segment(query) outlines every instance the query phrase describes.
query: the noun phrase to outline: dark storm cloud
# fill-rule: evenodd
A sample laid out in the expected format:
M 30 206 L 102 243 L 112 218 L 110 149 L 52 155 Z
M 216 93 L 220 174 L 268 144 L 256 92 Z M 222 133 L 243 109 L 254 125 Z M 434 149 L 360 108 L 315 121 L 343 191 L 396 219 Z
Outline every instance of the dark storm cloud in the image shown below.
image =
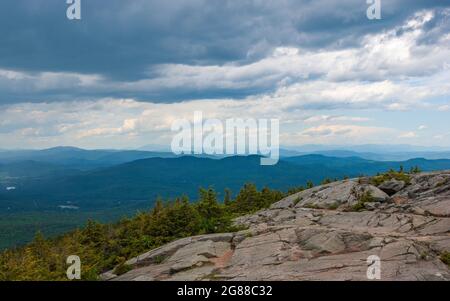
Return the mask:
M 52 72 L 95 74 L 101 77 L 98 84 L 108 81 L 120 83 L 155 77 L 154 69 L 161 64 L 222 65 L 230 62 L 245 64 L 263 58 L 277 46 L 309 48 L 344 48 L 356 44 L 363 35 L 397 25 L 420 9 L 444 6 L 449 1 L 401 0 L 382 1 L 383 20 L 371 22 L 366 17 L 366 0 L 343 0 L 339 1 L 321 0 L 265 0 L 146 0 L 82 0 L 82 21 L 68 21 L 65 12 L 67 7 L 66 0 L 1 0 L 0 5 L 0 69 L 25 72 L 30 75 L 30 85 L 34 81 L 33 74 Z M 55 86 L 27 90 L 27 87 L 16 87 L 0 94 L 0 103 L 28 101 L 59 100 L 90 97 L 129 97 L 165 101 L 194 98 L 239 97 L 263 92 L 246 87 L 239 89 L 188 89 L 172 92 L 167 90 L 151 92 L 132 92 L 124 90 L 109 91 L 109 88 L 83 85 Z

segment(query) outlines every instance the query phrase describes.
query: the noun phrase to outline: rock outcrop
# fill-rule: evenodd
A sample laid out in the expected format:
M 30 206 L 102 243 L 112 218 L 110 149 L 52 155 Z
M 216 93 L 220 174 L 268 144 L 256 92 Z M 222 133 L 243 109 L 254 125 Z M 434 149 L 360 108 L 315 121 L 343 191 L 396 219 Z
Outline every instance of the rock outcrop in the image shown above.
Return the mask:
M 352 179 L 319 186 L 290 196 L 257 213 L 235 219 L 235 223 L 249 229 L 233 233 L 205 235 L 178 240 L 129 260 L 127 264 L 133 269 L 119 277 L 110 272 L 103 274 L 105 280 L 299 280 L 367 280 L 368 266 L 373 263 L 368 258 L 374 255 L 381 259 L 381 280 L 450 280 L 449 268 L 439 257 L 450 250 L 450 171 L 411 175 L 409 184 L 390 181 L 376 187 L 370 184 L 370 179 Z M 364 195 L 368 193 L 372 196 L 361 204 Z
M 383 183 L 379 186 L 377 187 L 386 193 L 390 195 L 392 195 L 398 192 L 403 189 L 406 185 L 407 184 L 403 181 L 395 180 L 396 179 L 392 179 Z

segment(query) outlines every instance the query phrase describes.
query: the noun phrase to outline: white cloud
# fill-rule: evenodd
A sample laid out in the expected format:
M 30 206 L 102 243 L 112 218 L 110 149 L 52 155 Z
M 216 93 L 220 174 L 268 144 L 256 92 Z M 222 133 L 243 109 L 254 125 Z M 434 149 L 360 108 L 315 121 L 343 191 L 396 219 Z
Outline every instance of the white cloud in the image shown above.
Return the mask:
M 411 131 L 410 132 L 406 132 L 401 134 L 401 135 L 398 136 L 398 138 L 407 138 L 405 139 L 416 138 L 417 136 L 417 134 L 415 132 Z
M 281 136 L 284 144 L 291 145 L 314 144 L 342 144 L 345 140 L 345 144 L 379 143 L 382 143 L 391 140 L 395 137 L 397 131 L 393 129 L 382 127 L 345 124 L 326 124 L 307 128 L 299 132 L 283 133 Z
M 51 72 L 31 73 L 2 69 L 0 69 L 0 87 L 6 91 L 20 92 L 22 93 L 27 92 L 31 92 L 35 93 L 43 91 L 56 90 L 83 88 L 83 89 L 87 88 L 96 89 L 104 79 L 101 76 L 93 74 L 83 74 L 60 72 Z
M 304 123 L 308 123 L 306 124 L 313 123 L 334 122 L 364 122 L 372 120 L 370 118 L 362 117 L 345 116 L 333 115 L 317 115 L 315 116 L 311 116 L 304 119 Z
M 0 108 L 0 119 L 3 123 L 0 127 L 0 138 L 3 147 L 49 147 L 59 145 L 72 145 L 89 148 L 135 148 L 148 144 L 169 145 L 173 136 L 171 126 L 174 120 L 182 118 L 192 120 L 195 111 L 202 111 L 204 119 L 213 118 L 224 120 L 228 118 L 278 118 L 280 122 L 280 142 L 285 145 L 313 144 L 338 144 L 391 143 L 400 137 L 415 143 L 419 137 L 415 132 L 406 132 L 385 126 L 375 118 L 370 119 L 363 117 L 347 115 L 330 115 L 310 114 L 314 111 L 292 110 L 291 106 L 283 106 L 283 102 L 270 98 L 265 100 L 251 98 L 244 100 L 223 99 L 219 100 L 197 100 L 171 104 L 145 103 L 127 99 L 105 99 L 94 101 L 59 103 L 29 103 L 5 106 Z M 438 144 L 450 144 L 447 140 L 438 141 Z M 430 139 L 436 134 L 430 133 Z
M 288 106 L 292 108 L 311 109 L 340 109 L 344 108 L 363 109 L 372 109 L 377 108 L 391 110 L 405 110 L 415 107 L 421 107 L 429 105 L 423 100 L 436 94 L 437 91 L 431 86 L 426 85 L 422 86 L 412 86 L 402 83 L 395 83 L 387 80 L 379 82 L 369 82 L 349 81 L 336 83 L 323 81 L 313 81 L 294 84 L 287 87 L 282 87 L 268 97 L 274 100 L 276 99 L 282 101 L 284 106 Z
M 450 110 L 450 105 L 443 105 L 438 107 L 438 111 L 443 111 L 441 112 L 448 111 Z
M 276 102 L 263 102 L 253 99 L 243 100 L 230 100 L 190 101 L 172 104 L 159 104 L 138 102 L 131 100 L 103 99 L 104 100 L 66 103 L 30 103 L 6 106 L 0 113 L 0 118 L 8 127 L 6 131 L 1 130 L 4 126 L 0 128 L 0 139 L 15 147 L 25 147 L 33 145 L 37 147 L 45 147 L 57 145 L 75 145 L 85 147 L 105 147 L 132 148 L 151 143 L 168 144 L 172 138 L 171 125 L 174 120 L 182 118 L 192 120 L 195 111 L 202 111 L 204 118 L 215 118 L 223 120 L 229 118 L 279 118 L 282 125 L 282 133 L 286 134 L 284 143 L 288 144 L 290 139 L 297 139 L 298 127 L 303 121 L 304 117 L 280 105 Z M 341 124 L 337 125 L 330 124 L 313 127 L 303 131 L 300 138 L 304 138 L 322 135 L 326 136 L 328 130 L 332 136 L 339 136 L 344 135 L 364 140 L 364 135 L 376 135 L 384 131 L 382 129 Z M 336 122 L 341 123 L 367 120 L 364 118 L 338 115 L 325 117 L 325 123 Z
M 320 125 L 320 126 L 308 128 L 300 133 L 301 136 L 306 136 L 310 137 L 319 136 L 329 136 L 356 137 L 360 137 L 368 135 L 372 135 L 386 133 L 391 131 L 391 129 L 384 128 L 378 127 L 360 126 L 350 125 Z
M 197 66 L 174 64 L 160 66 L 157 70 L 152 69 L 152 73 L 158 75 L 156 79 L 145 80 L 129 84 L 138 88 L 162 86 L 173 88 L 189 86 L 201 89 L 225 88 L 264 87 L 274 84 L 284 85 L 318 77 L 322 80 L 331 82 L 354 81 L 383 81 L 387 79 L 391 81 L 402 80 L 410 77 L 425 76 L 442 71 L 445 62 L 450 62 L 450 47 L 445 36 L 434 44 L 419 43 L 426 33 L 424 26 L 434 18 L 434 11 L 424 11 L 415 15 L 403 25 L 381 33 L 366 35 L 358 47 L 336 50 L 327 49 L 310 51 L 304 49 L 283 47 L 276 48 L 271 55 L 259 61 L 245 65 L 234 64 L 202 66 Z

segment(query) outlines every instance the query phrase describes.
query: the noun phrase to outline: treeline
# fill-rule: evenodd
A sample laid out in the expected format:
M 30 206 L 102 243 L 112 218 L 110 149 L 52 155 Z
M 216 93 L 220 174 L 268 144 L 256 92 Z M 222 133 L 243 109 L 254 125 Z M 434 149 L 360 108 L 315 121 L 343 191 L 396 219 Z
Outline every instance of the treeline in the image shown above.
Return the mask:
M 45 239 L 42 234 L 37 233 L 35 239 L 29 244 L 23 247 L 5 251 L 0 254 L 0 280 L 67 280 L 66 273 L 67 267 L 66 260 L 69 255 L 79 255 L 82 265 L 82 280 L 97 280 L 99 275 L 105 271 L 118 266 L 118 272 L 126 271 L 125 261 L 144 252 L 180 238 L 209 233 L 229 232 L 239 230 L 232 226 L 232 219 L 238 216 L 248 214 L 269 206 L 273 203 L 282 199 L 286 195 L 280 191 L 265 188 L 258 190 L 254 184 L 245 184 L 234 199 L 230 191 L 226 189 L 223 199 L 219 200 L 218 195 L 212 188 L 200 190 L 197 202 L 191 202 L 186 196 L 170 200 L 158 199 L 151 211 L 138 213 L 133 218 L 125 218 L 114 224 L 103 224 L 93 221 L 88 221 L 84 227 L 52 239 Z M 304 189 L 300 187 L 288 192 L 299 191 Z

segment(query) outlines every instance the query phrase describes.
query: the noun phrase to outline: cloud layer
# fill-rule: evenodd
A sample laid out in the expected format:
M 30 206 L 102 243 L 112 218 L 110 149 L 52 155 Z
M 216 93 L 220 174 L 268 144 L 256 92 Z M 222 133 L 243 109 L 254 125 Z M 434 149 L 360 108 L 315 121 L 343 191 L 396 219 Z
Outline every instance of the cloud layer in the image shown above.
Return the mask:
M 279 118 L 282 125 L 282 144 L 324 143 L 384 143 L 393 141 L 450 146 L 450 138 L 442 129 L 450 125 L 445 118 L 450 106 L 450 8 L 446 1 L 382 1 L 382 20 L 369 21 L 364 14 L 368 4 L 360 0 L 330 1 L 326 0 L 310 1 L 154 1 L 82 1 L 83 19 L 74 23 L 65 19 L 65 1 L 48 0 L 44 1 L 5 0 L 0 3 L 0 29 L 2 40 L 0 51 L 0 138 L 6 147 L 43 147 L 63 144 L 90 147 L 129 147 L 152 143 L 167 143 L 171 137 L 170 124 L 176 118 L 192 118 L 194 110 L 203 110 L 207 118 Z

